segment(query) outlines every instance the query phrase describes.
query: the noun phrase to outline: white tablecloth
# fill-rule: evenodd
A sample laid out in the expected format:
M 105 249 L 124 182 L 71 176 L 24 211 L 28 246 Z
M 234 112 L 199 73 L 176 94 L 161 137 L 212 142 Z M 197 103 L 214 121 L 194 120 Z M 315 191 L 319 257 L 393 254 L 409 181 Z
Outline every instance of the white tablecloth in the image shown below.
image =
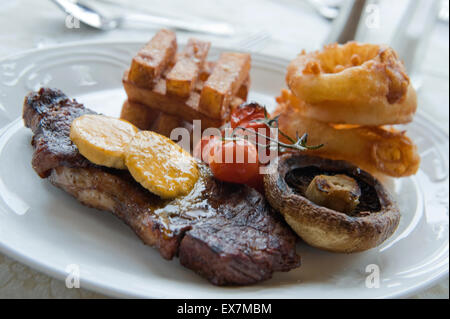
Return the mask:
M 291 59 L 302 49 L 310 50 L 320 48 L 330 29 L 330 23 L 316 14 L 304 1 L 298 0 L 235 0 L 193 0 L 189 1 L 179 0 L 140 0 L 136 1 L 102 0 L 98 6 L 111 12 L 118 11 L 106 5 L 105 2 L 119 2 L 125 6 L 117 10 L 140 8 L 140 12 L 167 13 L 176 16 L 195 16 L 229 21 L 241 29 L 241 35 L 231 39 L 202 36 L 216 44 L 233 46 L 237 46 L 248 36 L 257 31 L 267 31 L 272 39 L 257 47 L 258 51 L 267 54 Z M 154 30 L 138 28 L 101 32 L 83 26 L 79 29 L 67 29 L 64 24 L 65 16 L 50 1 L 20 0 L 0 0 L 0 58 L 25 50 L 79 40 L 134 39 L 144 42 L 150 38 Z M 432 35 L 430 46 L 423 65 L 424 75 L 424 84 L 419 95 L 420 107 L 425 109 L 448 133 L 449 115 L 449 24 L 438 23 Z M 104 296 L 82 289 L 67 289 L 64 283 L 33 270 L 0 253 L 0 298 L 100 298 Z M 412 298 L 449 298 L 448 277 L 434 287 L 420 293 Z M 382 29 L 377 40 L 389 40 L 391 19 L 382 20 Z M 393 10 L 401 10 L 406 0 L 395 0 L 396 7 L 391 6 L 392 1 L 382 0 L 382 5 L 389 6 L 391 16 Z M 179 38 L 183 39 L 187 34 L 179 34 Z

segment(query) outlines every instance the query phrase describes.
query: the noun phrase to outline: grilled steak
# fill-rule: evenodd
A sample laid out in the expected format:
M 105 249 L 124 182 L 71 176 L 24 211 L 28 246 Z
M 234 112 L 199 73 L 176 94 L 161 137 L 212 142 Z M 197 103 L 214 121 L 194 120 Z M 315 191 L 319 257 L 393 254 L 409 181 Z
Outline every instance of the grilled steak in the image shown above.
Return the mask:
M 156 247 L 164 258 L 171 259 L 178 255 L 181 264 L 203 276 L 215 285 L 247 285 L 271 278 L 273 271 L 286 271 L 299 266 L 300 260 L 295 251 L 296 238 L 294 234 L 268 205 L 262 195 L 246 186 L 223 183 L 214 179 L 207 166 L 199 163 L 200 177 L 191 193 L 186 196 L 170 200 L 162 200 L 139 185 L 128 172 L 98 166 L 91 163 L 81 155 L 69 137 L 70 127 L 72 120 L 86 113 L 94 113 L 82 105 L 64 95 L 61 91 L 49 89 L 42 89 L 31 93 L 25 99 L 23 111 L 24 122 L 34 133 L 32 143 L 34 150 L 32 165 L 40 177 L 47 178 L 53 184 L 69 193 L 87 206 L 111 212 L 128 224 L 145 244 Z

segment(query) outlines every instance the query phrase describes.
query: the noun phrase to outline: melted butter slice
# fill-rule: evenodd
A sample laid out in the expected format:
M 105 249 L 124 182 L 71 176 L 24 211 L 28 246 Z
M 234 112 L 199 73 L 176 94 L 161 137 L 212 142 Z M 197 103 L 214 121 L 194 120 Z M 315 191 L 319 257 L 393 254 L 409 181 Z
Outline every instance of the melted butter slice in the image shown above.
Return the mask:
M 126 169 L 124 158 L 124 152 L 127 146 L 131 141 L 133 137 L 138 131 L 137 127 L 126 121 L 101 115 L 87 114 L 76 119 L 71 123 L 70 137 L 77 147 L 80 153 L 90 161 L 95 164 L 119 169 Z
M 163 198 L 174 198 L 179 196 L 186 195 L 191 191 L 199 177 L 197 165 L 193 157 L 170 139 L 156 133 L 149 131 L 141 131 L 136 134 L 128 146 L 125 152 L 125 163 L 134 179 L 138 182 L 145 188 Z

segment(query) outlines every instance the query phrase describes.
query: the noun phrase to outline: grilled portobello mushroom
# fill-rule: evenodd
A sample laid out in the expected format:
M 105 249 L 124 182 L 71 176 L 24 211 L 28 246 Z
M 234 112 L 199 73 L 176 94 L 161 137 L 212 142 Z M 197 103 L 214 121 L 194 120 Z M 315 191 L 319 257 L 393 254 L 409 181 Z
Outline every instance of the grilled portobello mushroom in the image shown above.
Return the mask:
M 364 251 L 378 246 L 391 236 L 397 228 L 400 220 L 400 212 L 395 202 L 381 183 L 372 175 L 345 161 L 338 161 L 296 153 L 289 153 L 281 156 L 271 165 L 275 165 L 271 174 L 265 175 L 264 184 L 267 199 L 273 208 L 280 212 L 284 217 L 286 221 L 303 240 L 312 246 L 332 252 L 349 253 Z

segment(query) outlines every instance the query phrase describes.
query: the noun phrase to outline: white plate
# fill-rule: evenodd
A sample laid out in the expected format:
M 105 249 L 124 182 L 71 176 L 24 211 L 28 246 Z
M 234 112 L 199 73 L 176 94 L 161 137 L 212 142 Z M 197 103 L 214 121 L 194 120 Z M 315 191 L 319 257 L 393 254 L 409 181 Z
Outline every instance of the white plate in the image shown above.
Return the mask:
M 449 138 L 419 111 L 414 123 L 407 127 L 408 134 L 418 143 L 423 162 L 421 169 L 416 176 L 395 181 L 391 186 L 401 208 L 402 216 L 399 228 L 392 238 L 378 248 L 362 253 L 350 255 L 332 254 L 299 244 L 297 250 L 302 255 L 303 266 L 288 273 L 276 273 L 271 280 L 249 287 L 222 288 L 214 286 L 179 264 L 178 258 L 168 262 L 161 258 L 156 250 L 143 245 L 130 229 L 111 214 L 84 207 L 73 198 L 36 175 L 30 164 L 32 149 L 30 145 L 31 132 L 24 128 L 20 118 L 23 98 L 28 91 L 43 86 L 57 87 L 97 111 L 117 116 L 125 96 L 121 86 L 121 75 L 142 43 L 80 43 L 73 45 L 29 52 L 0 61 L 0 128 L 0 178 L 0 250 L 14 258 L 52 276 L 65 279 L 67 265 L 77 264 L 81 271 L 81 286 L 109 295 L 133 297 L 214 298 L 379 298 L 407 296 L 429 286 L 448 273 L 449 252 L 448 241 L 448 164 Z M 283 86 L 286 61 L 253 54 L 251 77 L 252 83 L 251 99 L 273 106 L 275 97 Z M 368 265 L 376 265 L 380 271 L 380 288 L 366 288 Z M 214 59 L 221 50 L 214 49 L 209 56 Z

